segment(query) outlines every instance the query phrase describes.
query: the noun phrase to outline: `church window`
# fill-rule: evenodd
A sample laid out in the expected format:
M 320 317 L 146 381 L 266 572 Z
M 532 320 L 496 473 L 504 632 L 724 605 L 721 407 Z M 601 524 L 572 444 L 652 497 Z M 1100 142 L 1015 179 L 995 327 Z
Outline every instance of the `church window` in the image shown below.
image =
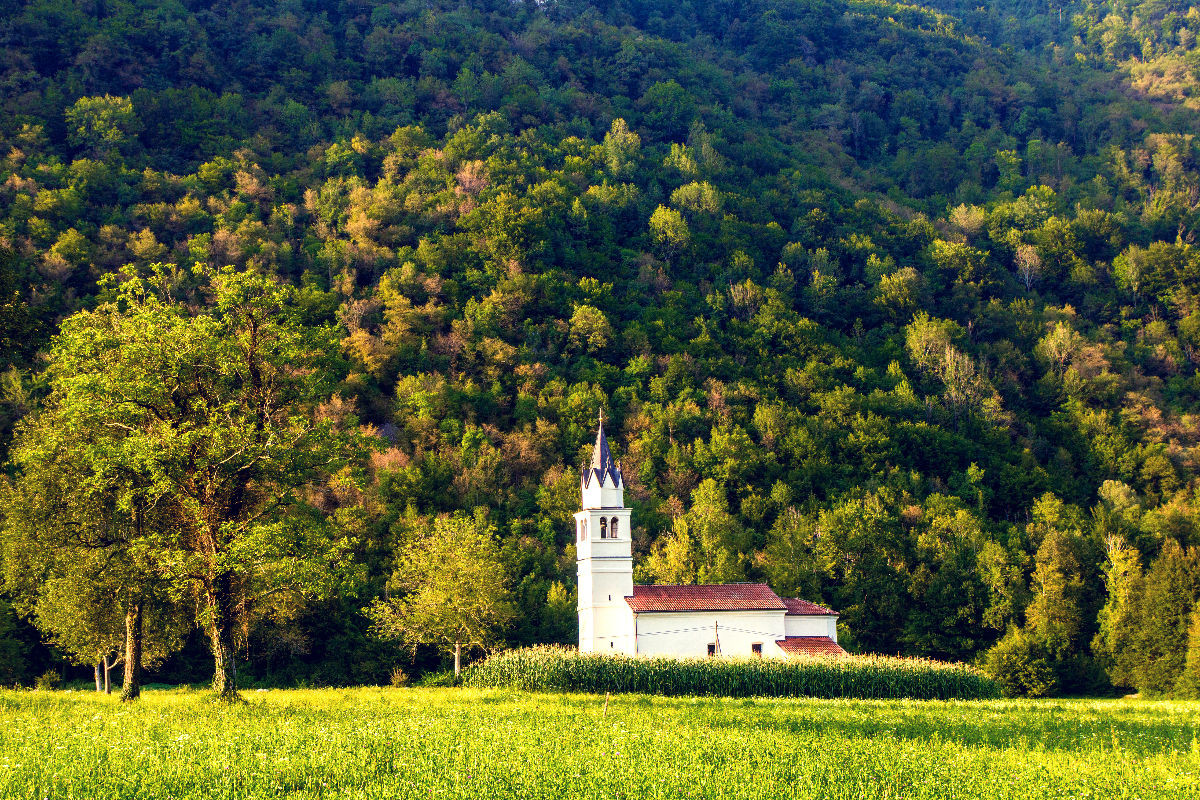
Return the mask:
M 708 657 L 714 657 L 716 654 L 716 647 L 715 643 L 709 643 L 707 646 L 707 653 Z
M 751 646 L 752 653 L 755 657 L 762 658 L 762 643 L 753 643 Z
M 600 538 L 605 539 L 609 538 L 608 535 L 607 520 L 601 517 L 600 524 Z
M 618 538 L 618 518 L 614 517 L 611 520 L 610 534 L 611 538 Z

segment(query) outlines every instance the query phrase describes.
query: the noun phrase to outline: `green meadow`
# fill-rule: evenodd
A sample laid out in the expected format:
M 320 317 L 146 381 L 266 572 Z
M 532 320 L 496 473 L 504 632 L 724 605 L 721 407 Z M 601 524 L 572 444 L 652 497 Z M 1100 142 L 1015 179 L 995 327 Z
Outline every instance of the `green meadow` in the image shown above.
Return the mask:
M 463 689 L 331 689 L 249 692 L 242 706 L 218 705 L 202 691 L 150 691 L 136 705 L 122 705 L 114 698 L 79 692 L 0 692 L 0 798 L 416 798 L 445 797 L 518 798 L 1177 798 L 1200 797 L 1200 703 L 1131 700 L 961 701 L 665 698 L 633 695 L 563 695 Z

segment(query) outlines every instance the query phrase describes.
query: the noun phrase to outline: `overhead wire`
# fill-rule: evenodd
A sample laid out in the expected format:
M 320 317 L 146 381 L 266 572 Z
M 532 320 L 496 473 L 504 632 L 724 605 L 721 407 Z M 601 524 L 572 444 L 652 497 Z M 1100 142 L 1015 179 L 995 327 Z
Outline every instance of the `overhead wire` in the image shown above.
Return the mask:
M 714 627 L 708 625 L 686 628 L 661 631 L 640 631 L 636 634 L 637 638 L 653 636 L 678 634 L 714 630 L 722 630 L 766 637 L 784 638 L 776 631 L 766 631 L 756 630 L 727 625 L 722 627 L 718 622 Z M 635 634 L 624 633 L 614 633 L 612 634 L 593 634 L 593 638 L 614 639 L 632 638 Z

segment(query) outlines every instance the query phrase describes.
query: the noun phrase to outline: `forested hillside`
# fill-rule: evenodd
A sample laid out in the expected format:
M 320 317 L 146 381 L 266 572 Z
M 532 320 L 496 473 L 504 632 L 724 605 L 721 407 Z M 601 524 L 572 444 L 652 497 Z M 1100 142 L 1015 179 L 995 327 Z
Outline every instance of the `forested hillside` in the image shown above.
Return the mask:
M 359 425 L 380 442 L 363 469 L 310 487 L 317 506 L 353 541 L 353 570 L 326 600 L 241 608 L 239 652 L 255 679 L 339 684 L 383 681 L 408 652 L 371 637 L 366 609 L 384 593 L 400 552 L 440 515 L 464 512 L 493 535 L 515 607 L 506 643 L 569 642 L 576 636 L 571 515 L 600 410 L 629 484 L 641 581 L 686 583 L 758 580 L 840 610 L 843 641 L 854 651 L 985 661 L 1017 693 L 1085 692 L 1115 686 L 1189 694 L 1200 684 L 1200 248 L 1200 148 L 1197 144 L 1200 10 L 1171 3 L 934 3 L 936 8 L 859 0 L 708 2 L 172 2 L 165 0 L 0 1 L 0 449 L 48 394 L 41 357 L 65 318 L 112 295 L 104 276 L 159 270 L 169 293 L 193 302 L 210 272 L 229 265 L 292 285 L 307 325 L 335 325 L 342 349 L 337 398 L 318 411 L 338 425 Z M 55 659 L 0 597 L 0 681 L 29 680 Z M 159 675 L 198 681 L 189 655 L 204 642 L 195 638 Z M 9 600 L 29 608 L 10 575 Z

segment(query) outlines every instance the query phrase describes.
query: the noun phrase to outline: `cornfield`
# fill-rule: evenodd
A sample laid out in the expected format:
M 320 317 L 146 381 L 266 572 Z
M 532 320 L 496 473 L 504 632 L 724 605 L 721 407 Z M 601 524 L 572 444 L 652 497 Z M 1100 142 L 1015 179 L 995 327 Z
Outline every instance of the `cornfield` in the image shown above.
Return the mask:
M 877 656 L 812 657 L 789 660 L 767 659 L 678 659 L 583 653 L 561 647 L 538 647 L 501 652 L 466 670 L 463 684 L 477 688 L 509 688 L 531 691 L 628 692 L 670 696 L 801 697 L 876 699 L 989 699 L 1001 696 L 998 684 L 971 666 L 918 659 Z

